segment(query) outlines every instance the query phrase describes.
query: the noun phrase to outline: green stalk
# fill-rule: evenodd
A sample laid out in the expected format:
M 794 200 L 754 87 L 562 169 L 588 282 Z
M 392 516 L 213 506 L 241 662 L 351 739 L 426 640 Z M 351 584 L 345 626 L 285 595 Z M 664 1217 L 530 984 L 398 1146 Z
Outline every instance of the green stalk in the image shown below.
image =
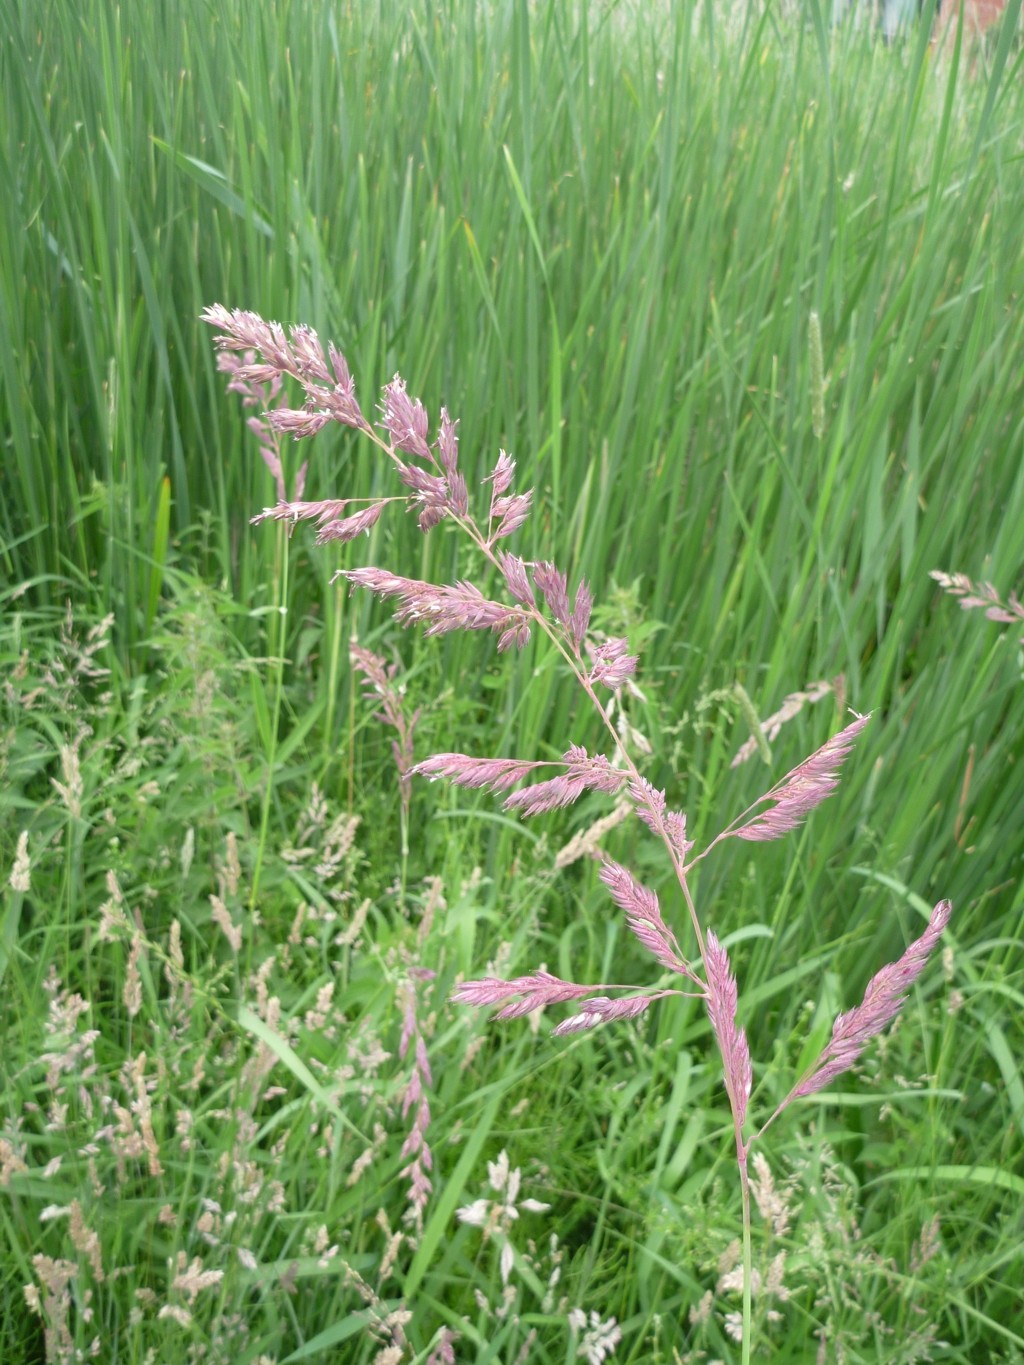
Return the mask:
M 273 710 L 266 757 L 266 778 L 262 801 L 259 831 L 249 904 L 250 912 L 256 906 L 266 846 L 273 789 L 283 689 L 289 581 L 288 527 L 283 521 L 278 527 L 275 581 L 275 611 L 271 619 L 270 639 L 274 693 Z

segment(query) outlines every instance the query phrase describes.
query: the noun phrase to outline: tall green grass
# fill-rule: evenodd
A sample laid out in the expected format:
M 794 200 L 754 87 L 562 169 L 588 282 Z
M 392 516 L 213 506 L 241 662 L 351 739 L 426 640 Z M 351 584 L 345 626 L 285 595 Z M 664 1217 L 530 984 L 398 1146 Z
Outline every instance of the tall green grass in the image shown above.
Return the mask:
M 855 1101 L 820 1118 L 856 1191 L 857 1216 L 901 1266 L 926 1211 L 940 1205 L 949 1221 L 940 1334 L 962 1354 L 1024 1348 L 1008 1329 L 1021 1270 L 1019 944 L 1021 939 L 1021 664 L 1014 637 L 939 596 L 927 570 L 957 569 L 1019 591 L 1024 567 L 1024 156 L 1024 70 L 1010 31 L 984 55 L 934 52 L 922 31 L 889 48 L 858 28 L 827 32 L 814 5 L 803 24 L 768 10 L 723 27 L 714 9 L 472 3 L 116 6 L 0 3 L 0 414 L 0 546 L 10 665 L 54 636 L 68 598 L 87 619 L 116 614 L 110 657 L 119 725 L 129 733 L 168 659 L 168 630 L 192 574 L 211 583 L 244 684 L 231 698 L 245 716 L 230 824 L 264 879 L 265 915 L 281 930 L 290 878 L 275 863 L 314 777 L 364 820 L 367 886 L 383 896 L 394 874 L 395 793 L 385 740 L 359 709 L 345 662 L 349 628 L 385 649 L 384 616 L 327 584 L 339 563 L 377 562 L 444 579 L 461 569 L 449 541 L 392 522 L 340 556 L 247 524 L 274 489 L 232 398 L 225 401 L 199 310 L 215 301 L 317 326 L 347 353 L 365 407 L 398 367 L 415 393 L 460 417 L 464 467 L 485 474 L 504 445 L 540 503 L 521 544 L 588 576 L 612 623 L 644 641 L 637 723 L 655 745 L 648 773 L 706 837 L 768 785 L 765 773 L 727 765 L 747 732 L 732 690 L 740 682 L 762 716 L 811 679 L 844 675 L 846 701 L 876 719 L 829 812 L 785 849 L 726 853 L 702 874 L 701 904 L 731 945 L 752 1036 L 800 1042 L 805 998 L 849 1006 L 871 970 L 914 936 L 920 903 L 952 897 L 961 1011 L 941 1034 L 922 1022 L 923 1069 L 947 1096 L 894 1100 L 895 1121 Z M 644 1340 L 654 1313 L 682 1312 L 700 1297 L 678 1230 L 707 1191 L 722 1145 L 702 1020 L 665 1009 L 637 1044 L 607 1035 L 563 1051 L 499 1034 L 465 1088 L 446 1080 L 445 1106 L 459 1106 L 476 1084 L 535 1106 L 526 1149 L 551 1159 L 560 1123 L 572 1147 L 551 1183 L 580 1192 L 570 1240 L 582 1281 Z M 453 918 L 458 969 L 479 971 L 508 925 L 507 868 L 539 903 L 510 921 L 520 968 L 535 934 L 554 971 L 599 977 L 623 950 L 588 868 L 550 879 L 550 852 L 576 826 L 569 816 L 534 843 L 479 802 L 469 818 L 420 791 L 410 877 L 438 871 L 452 889 L 482 869 Z M 500 691 L 491 654 L 466 641 L 426 642 L 398 640 L 420 702 L 423 754 L 439 748 L 539 756 L 592 738 L 542 654 L 527 654 Z M 71 941 L 95 909 L 105 848 L 71 839 L 40 961 Z M 344 434 L 315 444 L 306 496 L 383 488 L 386 475 Z M 50 745 L 4 796 L 4 852 L 27 821 L 54 834 L 49 775 L 60 778 L 55 719 Z M 441 1221 L 405 1282 L 442 1300 L 466 1265 L 445 1253 Z M 839 723 L 817 707 L 781 733 L 775 777 Z M 824 428 L 814 434 L 810 315 L 822 319 Z M 790 1322 L 779 1358 L 805 1359 L 807 1321 Z M 558 1100 L 570 1077 L 594 1110 L 567 1120 Z M 197 801 L 196 754 L 165 759 Z M 516 1126 L 488 1110 L 487 1153 Z M 623 831 L 609 845 L 644 859 Z

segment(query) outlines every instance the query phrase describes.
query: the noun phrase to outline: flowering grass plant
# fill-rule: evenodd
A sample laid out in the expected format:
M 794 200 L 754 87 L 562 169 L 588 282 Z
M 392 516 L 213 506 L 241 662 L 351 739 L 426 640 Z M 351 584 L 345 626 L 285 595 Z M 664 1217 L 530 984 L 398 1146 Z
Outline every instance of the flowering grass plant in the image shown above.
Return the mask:
M 935 904 L 923 934 L 870 980 L 861 1004 L 836 1018 L 829 1041 L 770 1116 L 752 1133 L 747 1126 L 754 1065 L 745 1029 L 738 1024 L 738 988 L 726 947 L 699 914 L 691 886 L 691 871 L 727 838 L 767 842 L 791 832 L 836 789 L 842 764 L 871 717 L 861 714 L 788 773 L 695 853 L 684 812 L 668 808 L 665 795 L 642 776 L 614 724 L 608 700 L 635 674 L 638 661 L 625 638 L 606 638 L 591 630 L 592 595 L 583 579 L 572 593 L 567 575 L 551 561 L 526 561 L 505 546 L 531 513 L 533 491 L 514 488 L 515 463 L 503 449 L 486 480 L 485 513 L 475 516 L 459 457 L 458 425 L 442 407 L 435 440 L 430 442 L 428 414 L 397 374 L 384 388 L 377 424 L 364 417 L 345 357 L 305 325 L 284 328 L 257 315 L 216 305 L 203 312 L 222 353 L 243 353 L 230 367 L 236 383 L 277 391 L 286 376 L 302 386 L 302 407 L 276 406 L 262 416 L 269 429 L 303 439 L 336 422 L 361 432 L 393 463 L 405 497 L 343 498 L 309 502 L 284 497 L 253 520 L 314 521 L 319 543 L 350 541 L 371 528 L 395 500 L 416 512 L 423 533 L 447 521 L 464 534 L 504 589 L 499 598 L 470 581 L 439 585 L 403 576 L 379 566 L 338 571 L 348 582 L 397 603 L 395 618 L 404 626 L 423 624 L 427 636 L 463 630 L 494 633 L 499 652 L 524 648 L 536 631 L 552 642 L 610 738 L 607 755 L 571 743 L 558 763 L 442 752 L 409 767 L 405 747 L 401 772 L 505 794 L 504 809 L 528 818 L 572 804 L 587 791 L 625 797 L 634 815 L 664 845 L 686 910 L 692 946 L 685 947 L 663 914 L 658 896 L 622 865 L 605 856 L 600 876 L 630 930 L 663 970 L 683 982 L 682 989 L 654 984 L 642 991 L 613 983 L 577 984 L 540 969 L 507 981 L 491 976 L 464 982 L 452 994 L 453 1002 L 497 1007 L 503 1020 L 569 1003 L 574 1011 L 553 1029 L 557 1036 L 643 1015 L 657 1000 L 686 992 L 703 1000 L 719 1050 L 731 1114 L 743 1206 L 743 1360 L 750 1360 L 752 1299 L 750 1157 L 752 1146 L 794 1100 L 815 1094 L 853 1066 L 868 1043 L 894 1019 L 941 937 L 953 909 L 948 899 Z M 367 660 L 356 655 L 356 665 L 374 682 Z

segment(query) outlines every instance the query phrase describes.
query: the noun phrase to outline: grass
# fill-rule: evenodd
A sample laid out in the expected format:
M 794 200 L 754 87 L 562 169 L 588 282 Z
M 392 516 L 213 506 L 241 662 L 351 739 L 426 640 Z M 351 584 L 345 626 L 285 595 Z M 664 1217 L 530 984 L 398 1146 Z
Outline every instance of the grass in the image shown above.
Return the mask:
M 444 1003 L 457 975 L 547 965 L 574 980 L 642 973 L 588 862 L 554 872 L 555 850 L 606 809 L 595 802 L 526 827 L 502 819 L 489 801 L 416 786 L 404 878 L 390 741 L 347 668 L 347 637 L 401 657 L 410 705 L 422 705 L 416 757 L 444 749 L 544 757 L 595 737 L 541 651 L 501 664 L 480 641 L 398 636 L 382 611 L 327 584 L 335 567 L 386 561 L 443 581 L 460 571 L 453 542 L 394 521 L 340 552 L 247 526 L 274 486 L 216 371 L 200 310 L 213 301 L 314 324 L 346 350 L 364 402 L 398 368 L 427 405 L 460 416 L 464 465 L 485 474 L 504 445 L 541 501 L 523 545 L 591 579 L 605 628 L 642 644 L 641 700 L 626 702 L 653 749 L 646 773 L 706 836 L 768 784 L 759 762 L 728 768 L 748 732 L 736 683 L 763 717 L 812 679 L 842 677 L 846 702 L 876 715 L 833 801 L 785 846 L 722 853 L 697 887 L 740 977 L 740 1015 L 760 1053 L 796 1067 L 803 1048 L 921 928 L 921 907 L 952 898 L 950 979 L 931 971 L 882 1058 L 774 1134 L 775 1183 L 788 1191 L 791 1230 L 761 1243 L 764 1265 L 785 1249 L 790 1297 L 760 1330 L 766 1356 L 804 1361 L 826 1340 L 847 1359 L 1021 1359 L 1015 1312 L 1021 1274 L 1021 662 L 1015 632 L 958 612 L 927 571 L 953 568 L 1019 591 L 1024 560 L 1021 58 L 1010 30 L 987 53 L 938 57 L 917 34 L 895 46 L 766 14 L 723 27 L 712 10 L 508 5 L 127 7 L 0 2 L 0 369 L 4 699 L 0 827 L 3 1060 L 0 1335 L 5 1362 L 63 1359 L 56 1315 L 27 1312 L 34 1255 L 73 1262 L 71 1345 L 120 1361 L 375 1359 L 367 1319 L 407 1306 L 405 1359 L 425 1359 L 441 1326 L 458 1329 L 457 1359 L 512 1360 L 564 1360 L 578 1349 L 566 1309 L 618 1320 L 624 1361 L 701 1350 L 731 1360 L 718 1262 L 737 1232 L 724 1100 L 704 1016 L 684 1001 L 572 1043 L 474 1021 Z M 412 988 L 431 1063 L 432 1193 L 421 1232 L 405 1224 L 402 1022 Z M 506 1313 L 498 1243 L 454 1216 L 484 1192 L 502 1149 L 548 1212 L 522 1213 Z M 383 488 L 383 473 L 344 435 L 315 445 L 306 496 Z M 773 745 L 773 780 L 840 725 L 828 700 L 801 712 Z M 625 825 L 605 845 L 664 891 L 667 871 Z M 814 434 L 810 314 L 821 318 L 825 423 Z M 91 1003 L 76 1023 L 55 1016 L 48 979 Z M 102 1281 L 69 1212 L 73 1200 L 98 1238 Z M 224 1275 L 204 1289 L 179 1276 L 178 1255 Z M 27 829 L 31 889 L 5 881 Z M 98 935 L 114 876 L 127 918 Z M 82 642 L 111 613 L 105 644 L 82 665 Z M 141 1120 L 148 1101 L 161 1174 L 153 1174 Z M 435 874 L 446 905 L 419 935 Z M 383 1275 L 388 1238 L 411 1233 Z M 939 1213 L 934 1255 L 920 1240 Z

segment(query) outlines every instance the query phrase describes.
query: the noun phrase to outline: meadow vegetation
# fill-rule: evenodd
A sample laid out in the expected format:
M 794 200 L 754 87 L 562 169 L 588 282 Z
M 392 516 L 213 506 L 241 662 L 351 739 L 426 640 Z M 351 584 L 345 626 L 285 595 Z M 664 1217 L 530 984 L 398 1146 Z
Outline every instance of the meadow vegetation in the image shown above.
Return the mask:
M 7 1362 L 739 1361 L 741 1215 L 731 1114 L 711 1025 L 700 1000 L 669 995 L 634 1019 L 555 1038 L 564 1009 L 498 1024 L 449 1000 L 460 982 L 546 970 L 569 981 L 650 982 L 650 962 L 601 882 L 598 852 L 634 869 L 692 956 L 672 866 L 634 816 L 600 791 L 524 822 L 483 793 L 409 778 L 410 766 L 440 752 L 558 761 L 569 743 L 600 747 L 601 729 L 542 638 L 499 657 L 488 633 L 425 638 L 333 575 L 377 564 L 434 584 L 475 575 L 460 539 L 393 509 L 360 537 L 316 543 L 316 524 L 250 518 L 284 501 L 393 495 L 388 462 L 340 425 L 307 442 L 276 442 L 238 377 L 218 369 L 202 310 L 216 302 L 315 327 L 346 354 L 367 416 L 397 369 L 435 421 L 442 405 L 459 418 L 460 464 L 473 499 L 505 448 L 535 500 L 514 548 L 592 585 L 594 631 L 626 639 L 640 662 L 611 711 L 625 752 L 703 844 L 858 713 L 871 713 L 830 800 L 779 843 L 727 842 L 693 872 L 693 889 L 739 980 L 738 1017 L 754 1052 L 752 1104 L 764 1122 L 881 965 L 898 959 L 945 897 L 955 914 L 900 1017 L 845 1076 L 786 1110 L 752 1169 L 755 1360 L 1022 1360 L 1019 1290 L 1024 1274 L 1021 661 L 1019 594 L 1024 577 L 1024 64 L 1014 35 L 1021 3 L 982 52 L 933 52 L 922 29 L 893 45 L 765 7 L 722 21 L 716 7 L 473 3 L 128 6 L 0 3 L 0 416 L 0 658 L 0 1359 Z

